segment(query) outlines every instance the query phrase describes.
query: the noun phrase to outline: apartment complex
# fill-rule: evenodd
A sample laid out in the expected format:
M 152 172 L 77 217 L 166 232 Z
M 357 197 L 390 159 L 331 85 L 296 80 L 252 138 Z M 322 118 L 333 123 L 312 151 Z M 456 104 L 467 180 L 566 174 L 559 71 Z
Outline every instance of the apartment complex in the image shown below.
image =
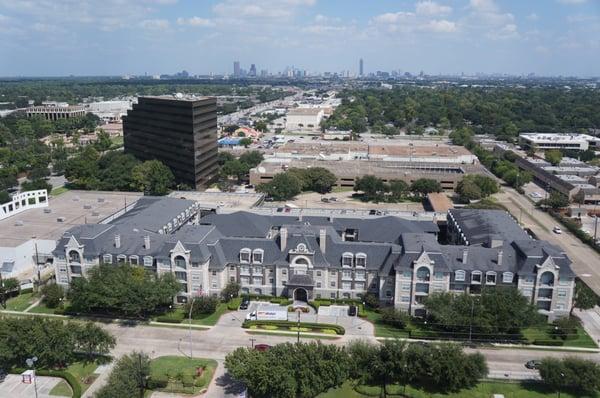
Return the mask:
M 142 160 L 158 159 L 168 166 L 172 171 L 178 182 L 185 183 L 194 188 L 206 187 L 215 176 L 218 170 L 217 159 L 217 129 L 216 98 L 186 98 L 182 96 L 161 96 L 159 97 L 141 97 L 123 119 L 124 145 L 125 152 L 130 153 Z
M 483 287 L 516 286 L 551 319 L 568 313 L 571 307 L 574 279 L 569 260 L 559 248 L 530 238 L 505 213 L 474 210 L 450 211 L 448 219 L 455 236 L 466 237 L 453 245 L 438 244 L 438 226 L 431 222 L 406 220 L 396 217 L 349 218 L 269 216 L 246 212 L 200 216 L 196 202 L 181 199 L 144 197 L 139 200 L 133 209 L 107 224 L 78 226 L 71 229 L 61 238 L 54 253 L 57 282 L 67 287 L 74 278 L 85 276 L 91 267 L 101 264 L 131 263 L 159 273 L 172 272 L 182 286 L 177 302 L 185 302 L 192 294 L 218 294 L 231 281 L 240 282 L 243 293 L 285 296 L 304 301 L 320 298 L 357 298 L 369 291 L 378 295 L 382 303 L 390 304 L 416 315 L 423 314 L 423 300 L 432 292 L 478 293 Z M 476 228 L 470 238 L 471 217 L 481 217 L 488 222 L 484 235 Z M 505 227 L 504 222 L 513 224 L 510 236 L 505 237 L 494 228 Z M 496 218 L 503 219 L 503 224 L 493 223 Z

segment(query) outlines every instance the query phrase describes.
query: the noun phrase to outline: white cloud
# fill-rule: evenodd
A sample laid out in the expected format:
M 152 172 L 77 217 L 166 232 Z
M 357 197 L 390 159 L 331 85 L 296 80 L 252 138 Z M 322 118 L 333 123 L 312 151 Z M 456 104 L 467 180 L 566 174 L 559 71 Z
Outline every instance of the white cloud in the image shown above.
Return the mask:
M 152 30 L 164 30 L 168 28 L 170 24 L 168 20 L 162 19 L 148 19 L 140 22 L 140 26 L 145 29 Z
M 498 29 L 495 29 L 487 33 L 487 37 L 494 40 L 501 40 L 515 38 L 519 37 L 518 29 L 515 24 L 507 24 Z
M 440 33 L 451 33 L 457 31 L 457 27 L 456 23 L 451 21 L 445 20 L 431 20 L 425 24 L 420 27 L 420 30 L 429 32 Z
M 557 2 L 563 4 L 567 4 L 574 5 L 583 4 L 587 2 L 587 0 L 557 0 Z
M 195 16 L 194 17 L 188 18 L 181 18 L 181 17 L 177 19 L 177 24 L 180 25 L 186 25 L 198 27 L 212 27 L 216 25 L 215 22 L 209 19 L 208 19 Z
M 374 23 L 390 24 L 394 24 L 411 18 L 415 16 L 415 14 L 410 12 L 398 12 L 394 13 L 385 13 L 377 16 L 373 18 Z
M 442 5 L 430 0 L 422 1 L 415 4 L 416 13 L 420 15 L 442 15 L 449 14 L 452 10 L 451 6 Z
M 498 7 L 496 4 L 493 0 L 470 0 L 470 7 L 479 12 L 496 12 L 498 11 Z
M 316 0 L 225 0 L 213 6 L 213 11 L 219 16 L 224 18 L 233 19 L 255 18 L 258 19 L 287 19 L 293 16 L 300 9 L 314 5 Z
M 539 16 L 535 13 L 532 13 L 527 16 L 527 18 L 528 20 L 535 21 L 539 20 Z

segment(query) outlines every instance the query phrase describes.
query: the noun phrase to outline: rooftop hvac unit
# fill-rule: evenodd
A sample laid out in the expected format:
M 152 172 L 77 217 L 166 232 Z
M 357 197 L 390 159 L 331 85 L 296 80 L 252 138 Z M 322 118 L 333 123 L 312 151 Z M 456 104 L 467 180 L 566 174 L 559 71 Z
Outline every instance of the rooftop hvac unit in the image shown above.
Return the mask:
M 47 214 L 51 213 L 52 210 L 50 208 L 46 208 L 42 210 L 44 211 L 43 212 Z
M 57 222 L 61 223 L 65 221 L 65 217 L 58 217 L 57 220 Z
M 89 205 L 84 205 L 83 208 L 86 209 L 91 209 L 92 207 L 92 206 L 88 204 Z
M 104 198 L 97 198 L 97 202 L 99 203 L 103 203 L 104 202 Z
M 23 221 L 19 220 L 17 220 L 14 224 L 14 226 L 22 226 L 24 225 Z

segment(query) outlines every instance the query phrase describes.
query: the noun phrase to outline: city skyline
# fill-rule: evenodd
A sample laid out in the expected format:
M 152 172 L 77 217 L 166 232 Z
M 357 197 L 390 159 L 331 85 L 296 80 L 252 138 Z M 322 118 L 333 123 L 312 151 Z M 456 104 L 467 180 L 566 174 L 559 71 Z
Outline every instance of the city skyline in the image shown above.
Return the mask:
M 365 59 L 365 75 L 381 70 L 417 73 L 422 70 L 430 74 L 490 73 L 553 75 L 596 76 L 600 53 L 600 0 L 558 0 L 523 2 L 512 0 L 380 1 L 373 5 L 355 1 L 291 0 L 213 0 L 199 4 L 183 0 L 134 0 L 123 3 L 119 0 L 107 0 L 100 9 L 90 1 L 64 1 L 30 0 L 17 2 L 0 0 L 0 30 L 4 39 L 0 46 L 0 58 L 11 62 L 0 62 L 0 76 L 134 75 L 171 73 L 185 69 L 193 75 L 232 74 L 232 61 L 238 61 L 247 68 L 255 63 L 257 71 L 268 70 L 275 73 L 293 66 L 311 73 L 348 71 L 354 75 L 359 75 L 359 59 Z

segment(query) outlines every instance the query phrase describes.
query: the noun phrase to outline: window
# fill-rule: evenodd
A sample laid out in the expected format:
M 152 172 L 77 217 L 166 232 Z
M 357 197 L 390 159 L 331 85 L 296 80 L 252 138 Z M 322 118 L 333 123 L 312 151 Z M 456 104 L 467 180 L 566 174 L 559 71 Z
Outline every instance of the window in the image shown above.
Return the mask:
M 527 297 L 533 296 L 532 295 L 533 292 L 532 288 L 525 288 L 522 290 L 522 294 Z
M 401 298 L 401 302 L 405 303 L 409 303 L 410 301 L 410 296 L 402 296 Z
M 316 285 L 317 288 L 321 288 L 322 287 L 322 283 L 321 282 L 317 282 Z
M 534 277 L 532 276 L 527 276 L 525 279 L 525 283 L 529 283 L 528 284 L 534 283 Z
M 230 282 L 235 282 L 235 277 L 233 276 L 230 277 Z
M 486 284 L 488 284 L 492 285 L 496 284 L 496 272 L 490 271 L 486 273 Z
M 217 271 L 212 271 L 212 276 L 216 276 L 217 275 Z
M 355 279 L 360 281 L 365 280 L 365 272 L 363 271 L 356 271 L 355 274 Z
M 430 280 L 430 272 L 428 268 L 426 267 L 420 267 L 417 271 L 417 280 L 421 282 L 426 282 Z
M 235 271 L 235 266 L 234 265 L 230 265 L 230 271 Z
M 364 290 L 365 288 L 365 284 L 361 282 L 362 283 L 355 283 L 355 289 L 358 290 Z
M 317 277 L 321 277 L 322 276 L 322 272 L 320 271 L 316 271 L 316 275 Z
M 262 285 L 262 278 L 258 277 L 253 277 L 252 281 L 253 285 Z
M 335 288 L 336 286 L 336 282 L 335 281 L 331 281 L 330 284 L 331 287 Z
M 403 273 L 403 277 L 407 278 L 411 278 L 412 276 L 412 272 L 410 271 L 404 271 Z
M 118 255 L 117 258 L 117 262 L 120 264 L 124 264 L 126 261 L 127 257 L 124 255 Z
M 217 283 L 215 282 L 212 283 L 212 288 L 215 289 L 217 288 Z
M 387 298 L 391 298 L 392 296 L 392 291 L 390 290 L 386 290 L 385 295 Z
M 352 272 L 349 270 L 344 270 L 342 276 L 343 279 L 351 279 L 352 277 Z
M 287 269 L 283 269 L 282 271 L 282 275 L 287 275 Z
M 356 256 L 356 264 L 355 262 L 356 267 L 366 267 L 366 254 L 362 253 L 357 253 Z
M 351 290 L 351 283 L 349 282 L 343 282 L 342 285 L 342 289 L 345 290 Z
M 571 284 L 571 280 L 567 279 L 559 279 L 559 285 L 562 286 L 567 286 Z
M 444 274 L 441 272 L 438 272 L 434 273 L 434 279 L 437 280 L 443 280 L 444 278 Z
M 240 280 L 241 284 L 244 285 L 248 285 L 250 281 L 249 277 L 241 277 Z
M 129 257 L 129 262 L 133 265 L 138 265 L 139 261 L 139 259 L 137 255 L 133 255 Z
M 112 255 L 110 254 L 106 254 L 104 255 L 103 256 L 103 263 L 108 264 L 112 264 Z
M 558 292 L 558 297 L 566 297 L 567 293 L 567 290 L 565 289 L 559 289 Z
M 330 293 L 330 298 L 335 299 L 336 297 L 336 293 Z
M 274 278 L 269 278 L 269 282 L 270 284 L 274 283 Z
M 71 262 L 80 263 L 81 261 L 80 256 L 78 252 L 73 250 L 74 251 L 69 252 L 69 261 Z
M 153 258 L 150 256 L 145 256 L 143 260 L 144 264 L 144 266 L 151 267 L 153 264 Z
M 504 272 L 502 278 L 502 282 L 505 283 L 512 283 L 513 279 L 513 273 L 509 272 Z
M 480 271 L 473 271 L 471 274 L 471 283 L 480 284 L 482 280 L 482 275 Z
M 345 267 L 351 267 L 353 263 L 353 254 L 351 253 L 344 253 L 342 257 L 342 266 Z
M 457 270 L 456 272 L 455 270 L 454 277 L 455 281 L 465 281 L 465 271 L 463 270 Z
M 253 263 L 262 264 L 263 260 L 263 256 L 264 252 L 262 249 L 255 249 L 253 252 L 252 259 Z
M 401 287 L 402 291 L 410 291 L 411 289 L 411 284 L 409 283 L 402 283 Z
M 553 286 L 554 284 L 554 274 L 551 272 L 547 272 L 549 271 L 542 273 L 541 277 L 540 278 L 540 283 L 543 285 Z
M 249 263 L 250 261 L 251 251 L 249 248 L 245 248 L 240 251 L 240 262 L 243 263 Z
M 184 257 L 180 256 L 176 256 L 174 259 L 174 265 L 179 268 L 186 268 L 186 261 Z

